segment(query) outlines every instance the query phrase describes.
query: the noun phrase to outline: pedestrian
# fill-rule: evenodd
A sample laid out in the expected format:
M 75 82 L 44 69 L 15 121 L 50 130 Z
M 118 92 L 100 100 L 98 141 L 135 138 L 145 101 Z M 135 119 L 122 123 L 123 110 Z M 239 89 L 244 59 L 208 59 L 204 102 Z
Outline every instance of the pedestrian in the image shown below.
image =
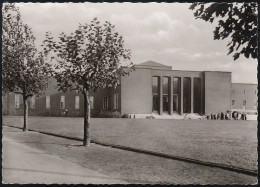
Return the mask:
M 217 115 L 217 120 L 220 120 L 221 118 L 221 116 L 219 112 Z
M 68 115 L 68 111 L 69 110 L 65 109 L 65 114 L 66 118 Z
M 221 112 L 221 120 L 224 120 L 225 116 L 223 112 Z
M 238 116 L 238 120 L 242 119 L 241 118 L 241 113 L 239 111 Z
M 230 115 L 229 111 L 227 111 L 225 117 L 226 120 L 229 120 L 230 119 Z

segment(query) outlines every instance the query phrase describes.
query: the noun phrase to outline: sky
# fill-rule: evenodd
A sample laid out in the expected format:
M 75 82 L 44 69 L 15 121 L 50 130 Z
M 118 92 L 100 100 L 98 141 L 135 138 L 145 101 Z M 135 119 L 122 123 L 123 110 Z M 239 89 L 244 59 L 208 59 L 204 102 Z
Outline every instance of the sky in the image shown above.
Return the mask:
M 232 72 L 232 83 L 257 83 L 257 60 L 241 57 L 234 62 L 232 55 L 227 55 L 228 51 L 227 45 L 229 40 L 213 40 L 213 32 L 217 22 L 212 24 L 195 18 L 191 9 L 189 9 L 190 3 L 17 3 L 21 13 L 23 22 L 30 26 L 36 38 L 36 45 L 40 46 L 45 37 L 45 33 L 50 31 L 56 39 L 62 31 L 67 34 L 71 33 L 77 28 L 79 24 L 89 23 L 95 16 L 102 22 L 109 21 L 114 25 L 117 32 L 124 37 L 125 43 L 125 48 L 131 49 L 131 61 L 136 64 L 151 60 L 160 63 L 171 66 L 173 70 L 210 71 L 223 71 Z

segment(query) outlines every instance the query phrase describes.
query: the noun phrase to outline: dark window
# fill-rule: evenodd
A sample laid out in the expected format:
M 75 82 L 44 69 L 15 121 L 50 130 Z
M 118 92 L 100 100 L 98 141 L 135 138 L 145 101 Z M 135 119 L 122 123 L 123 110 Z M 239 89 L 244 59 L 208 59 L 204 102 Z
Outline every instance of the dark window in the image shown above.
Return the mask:
M 159 98 L 160 100 L 159 95 L 160 88 L 159 79 L 160 81 L 159 77 L 152 77 L 152 86 L 153 102 L 153 112 L 159 112 Z
M 184 77 L 183 80 L 183 112 L 186 113 L 190 113 L 191 111 L 191 79 L 187 77 Z
M 167 77 L 163 77 L 163 94 L 169 94 L 169 78 Z
M 232 100 L 232 106 L 236 105 L 235 104 L 235 100 Z
M 194 94 L 193 103 L 193 109 L 194 111 L 192 112 L 197 113 L 201 113 L 201 79 L 199 78 L 194 78 L 194 88 L 193 92 L 194 90 L 193 96 Z
M 170 82 L 168 77 L 163 77 L 163 111 L 169 112 L 169 82 Z
M 180 90 L 180 78 L 176 77 L 174 77 L 173 80 L 173 111 L 176 112 L 180 109 L 178 109 L 179 105 L 178 107 L 179 100 L 180 96 L 179 98 Z
M 246 100 L 243 100 L 243 106 L 246 106 Z
M 179 92 L 179 78 L 175 77 L 173 79 L 173 94 L 178 94 Z
M 179 95 L 175 94 L 173 96 L 173 111 L 177 112 L 178 110 L 178 96 Z
M 155 94 L 159 94 L 159 77 L 152 77 L 152 93 Z

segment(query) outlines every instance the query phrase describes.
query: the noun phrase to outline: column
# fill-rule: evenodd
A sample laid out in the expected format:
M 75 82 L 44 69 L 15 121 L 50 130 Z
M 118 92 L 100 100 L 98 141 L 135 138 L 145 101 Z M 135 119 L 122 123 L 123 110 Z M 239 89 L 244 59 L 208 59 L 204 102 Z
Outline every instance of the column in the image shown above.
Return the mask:
M 194 81 L 192 80 L 194 80 L 192 76 L 191 79 L 191 113 L 193 113 L 193 109 L 194 101 L 193 102 L 194 98 Z
M 183 77 L 181 77 L 180 80 L 181 87 L 181 91 L 179 92 L 181 92 L 180 97 L 181 97 L 180 110 L 180 115 L 183 115 Z
M 169 110 L 170 110 L 169 114 L 172 115 L 173 113 L 173 79 L 171 76 L 169 82 L 170 86 L 169 88 L 170 90 L 170 94 L 169 92 L 170 95 L 169 105 L 170 104 Z
M 160 101 L 160 105 L 159 103 L 160 107 L 159 110 L 159 114 L 162 115 L 163 111 L 163 77 L 161 76 L 159 77 L 160 81 L 159 79 L 160 84 L 159 86 L 160 88 L 159 95 Z

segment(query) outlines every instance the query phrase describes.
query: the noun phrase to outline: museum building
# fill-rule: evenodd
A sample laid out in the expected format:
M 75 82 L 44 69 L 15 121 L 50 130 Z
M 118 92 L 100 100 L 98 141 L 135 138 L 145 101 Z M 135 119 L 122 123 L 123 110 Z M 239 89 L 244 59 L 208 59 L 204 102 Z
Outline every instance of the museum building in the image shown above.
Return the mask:
M 115 89 L 110 88 L 100 89 L 94 94 L 90 95 L 91 105 L 91 113 L 95 116 L 103 112 L 117 112 L 123 115 L 133 115 L 142 114 L 149 115 L 153 114 L 164 115 L 170 115 L 177 114 L 182 115 L 188 113 L 196 113 L 201 115 L 208 114 L 214 114 L 233 110 L 248 111 L 257 111 L 257 84 L 252 84 L 232 83 L 231 78 L 231 72 L 213 71 L 192 71 L 172 70 L 172 67 L 151 61 L 149 61 L 135 65 L 135 71 L 131 72 L 128 76 L 121 77 L 120 86 Z M 65 93 L 57 91 L 56 84 L 56 80 L 52 79 L 47 89 L 43 95 L 36 97 L 32 97 L 29 102 L 29 115 L 38 116 L 63 116 L 66 109 L 68 112 L 68 116 L 83 116 L 83 95 L 74 91 Z M 22 96 L 10 93 L 3 96 L 2 111 L 3 115 L 23 115 L 23 105 Z

